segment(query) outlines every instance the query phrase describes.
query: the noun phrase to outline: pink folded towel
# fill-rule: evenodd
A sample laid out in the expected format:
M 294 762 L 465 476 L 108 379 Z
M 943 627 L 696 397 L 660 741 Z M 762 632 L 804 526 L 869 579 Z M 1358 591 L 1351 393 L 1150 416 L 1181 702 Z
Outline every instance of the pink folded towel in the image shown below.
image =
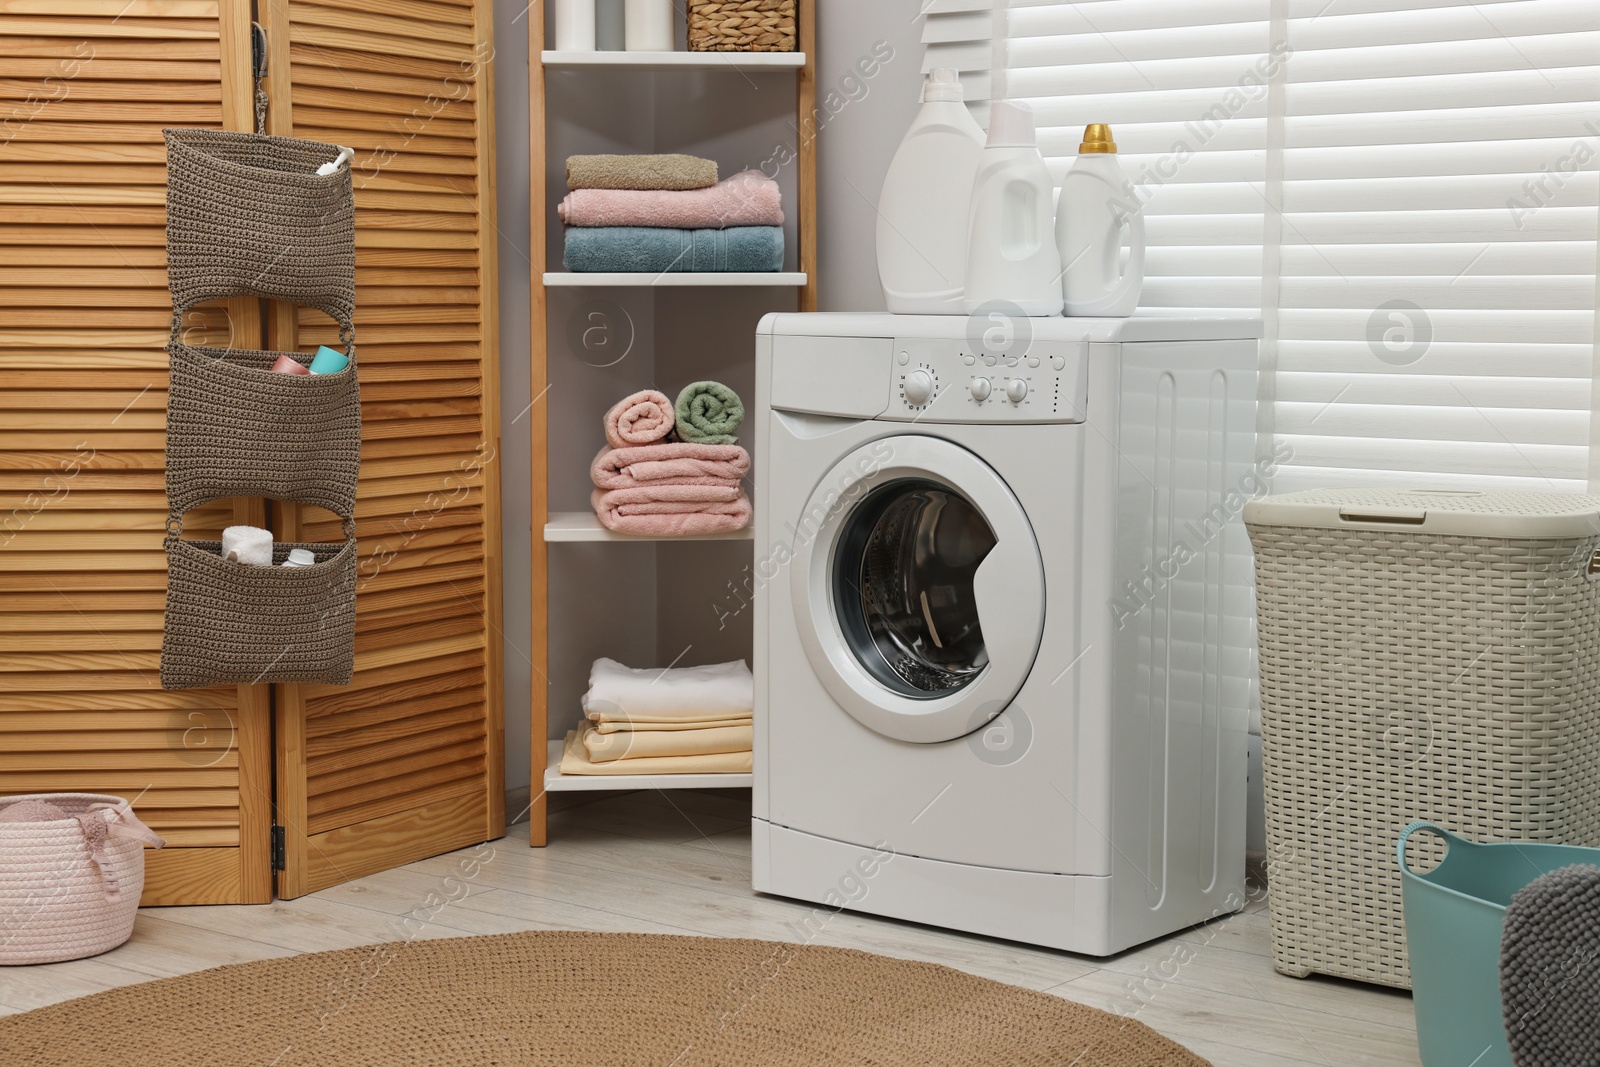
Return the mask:
M 683 229 L 712 229 L 749 226 L 781 226 L 785 222 L 779 185 L 756 168 L 735 175 L 710 188 L 685 191 L 647 190 L 579 189 L 569 194 L 558 207 L 558 216 L 566 225 L 581 227 L 609 227 L 630 226 Z
M 594 491 L 591 498 L 592 505 L 602 525 L 615 532 L 656 537 L 687 536 L 741 530 L 749 524 L 753 512 L 748 497 L 737 486 L 668 485 Z
M 738 446 L 685 443 L 663 443 L 619 449 L 604 449 L 594 459 L 590 470 L 594 485 L 605 490 L 625 489 L 665 483 L 704 486 L 737 486 L 750 470 L 751 460 L 744 448 Z
M 665 439 L 673 430 L 675 423 L 673 402 L 663 394 L 654 390 L 645 390 L 625 398 L 608 411 L 603 420 L 606 439 L 612 447 L 618 449 L 651 444 Z

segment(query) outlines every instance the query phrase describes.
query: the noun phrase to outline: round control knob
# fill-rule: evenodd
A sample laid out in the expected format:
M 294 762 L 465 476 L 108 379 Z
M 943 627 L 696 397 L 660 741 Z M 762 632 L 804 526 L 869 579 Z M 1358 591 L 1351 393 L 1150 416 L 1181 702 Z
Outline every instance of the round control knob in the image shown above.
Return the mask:
M 981 403 L 990 397 L 992 390 L 991 380 L 981 377 L 973 379 L 970 386 L 970 391 L 974 400 Z
M 1028 383 L 1023 379 L 1015 378 L 1008 381 L 1006 385 L 1006 397 L 1014 404 L 1021 404 L 1028 395 Z
M 922 406 L 933 396 L 934 384 L 932 377 L 927 371 L 919 369 L 911 372 L 906 376 L 904 383 L 904 396 L 908 404 L 912 406 Z

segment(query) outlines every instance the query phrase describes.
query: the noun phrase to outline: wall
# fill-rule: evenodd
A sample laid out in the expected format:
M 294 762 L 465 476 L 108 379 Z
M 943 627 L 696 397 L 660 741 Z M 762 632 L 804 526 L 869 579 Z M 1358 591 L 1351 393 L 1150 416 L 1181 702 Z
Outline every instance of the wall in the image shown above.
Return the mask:
M 498 202 L 502 432 L 498 465 L 502 483 L 503 549 L 503 634 L 505 671 L 506 785 L 514 799 L 507 811 L 508 823 L 522 814 L 530 781 L 528 715 L 533 667 L 528 652 L 530 640 L 530 423 L 526 410 L 530 398 L 528 353 L 530 349 L 529 305 L 530 281 L 529 230 L 528 55 L 525 4 L 498 0 L 494 4 L 495 61 L 494 69 L 496 156 Z

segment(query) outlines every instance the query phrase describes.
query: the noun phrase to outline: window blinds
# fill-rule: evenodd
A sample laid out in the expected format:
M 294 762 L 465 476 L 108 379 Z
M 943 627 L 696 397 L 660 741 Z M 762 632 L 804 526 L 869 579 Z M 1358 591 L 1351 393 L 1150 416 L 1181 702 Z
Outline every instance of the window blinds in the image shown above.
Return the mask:
M 1001 92 L 1035 106 L 1044 151 L 1058 180 L 1072 161 L 1084 123 L 1110 122 L 1147 213 L 1150 248 L 1145 309 L 1245 311 L 1265 318 L 1263 427 L 1294 452 L 1273 487 L 1277 492 L 1326 485 L 1391 484 L 1583 491 L 1588 481 L 1600 180 L 1600 6 L 1589 0 L 1090 0 L 1075 3 L 1011 0 Z
M 954 69 L 960 75 L 967 101 L 981 122 L 987 119 L 987 103 L 992 97 L 992 83 L 996 71 L 995 40 L 996 13 L 995 0 L 918 0 L 919 13 L 924 17 L 922 39 L 924 46 L 923 72 L 938 68 Z

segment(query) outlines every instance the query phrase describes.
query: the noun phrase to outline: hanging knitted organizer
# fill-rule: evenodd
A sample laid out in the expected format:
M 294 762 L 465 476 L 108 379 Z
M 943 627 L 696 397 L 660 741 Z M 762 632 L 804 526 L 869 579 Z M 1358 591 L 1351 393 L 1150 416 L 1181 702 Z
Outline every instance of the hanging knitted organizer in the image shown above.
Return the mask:
M 169 689 L 272 682 L 348 683 L 353 670 L 357 555 L 354 514 L 359 468 L 361 414 L 354 341 L 354 207 L 348 148 L 263 134 L 265 98 L 258 94 L 257 134 L 204 129 L 165 129 L 168 153 L 167 260 L 173 302 L 166 453 L 168 590 L 161 664 L 162 685 Z M 336 321 L 349 364 L 336 374 L 292 375 L 269 370 L 284 353 L 191 345 L 182 339 L 183 315 L 197 304 L 241 296 L 278 299 L 324 311 Z M 259 497 L 317 505 L 343 519 L 344 543 L 275 543 L 272 567 L 254 566 L 223 559 L 220 541 L 182 540 L 183 515 L 202 504 L 230 497 Z M 311 550 L 315 563 L 302 567 L 281 566 L 295 548 Z M 304 365 L 309 354 L 287 353 Z

